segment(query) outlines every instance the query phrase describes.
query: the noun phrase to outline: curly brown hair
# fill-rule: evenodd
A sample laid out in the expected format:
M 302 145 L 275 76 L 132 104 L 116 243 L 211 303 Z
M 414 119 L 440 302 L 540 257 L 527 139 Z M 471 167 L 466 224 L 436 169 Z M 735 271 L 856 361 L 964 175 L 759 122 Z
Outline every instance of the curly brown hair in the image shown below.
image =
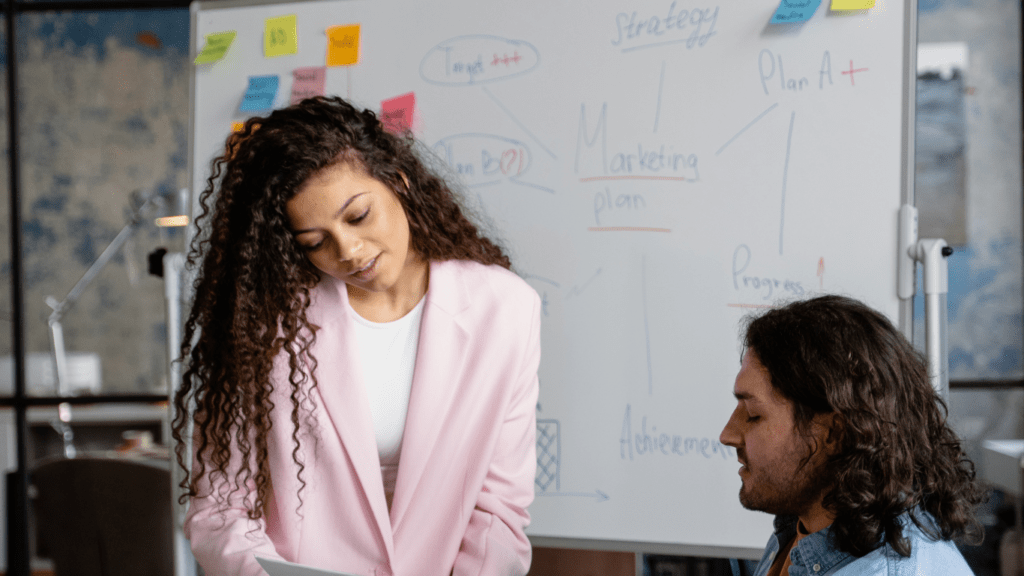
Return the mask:
M 973 512 L 986 495 L 975 480 L 975 466 L 966 455 L 955 432 L 947 424 L 948 407 L 931 386 L 924 359 L 885 317 L 857 300 L 831 295 L 791 303 L 748 320 L 744 340 L 745 349 L 752 350 L 766 369 L 773 387 L 792 403 L 797 430 L 809 439 L 811 419 L 818 414 L 834 414 L 836 425 L 830 433 L 836 449 L 825 463 L 825 473 L 831 482 L 821 504 L 835 517 L 830 530 L 836 547 L 859 558 L 886 543 L 902 556 L 909 556 L 911 549 L 898 518 L 908 512 L 912 521 L 934 539 L 966 539 L 974 541 L 983 534 Z M 931 515 L 935 522 L 927 521 L 921 510 Z
M 293 456 L 302 488 L 304 467 L 299 457 L 300 429 L 309 414 L 316 361 L 310 351 L 318 330 L 305 316 L 320 274 L 291 235 L 285 205 L 309 178 L 335 163 L 348 163 L 395 190 L 409 222 L 411 249 L 428 261 L 463 259 L 510 268 L 510 260 L 496 243 L 484 236 L 466 214 L 453 190 L 423 161 L 411 132 L 398 135 L 387 132 L 373 111 L 360 110 L 338 97 L 318 97 L 247 121 L 241 131 L 228 138 L 224 154 L 213 160 L 205 191 L 200 194 L 201 215 L 195 220 L 205 235 L 194 238 L 189 255 L 189 266 L 198 266 L 192 306 L 184 328 L 180 357 L 187 362 L 180 389 L 175 393 L 172 431 L 178 464 L 185 470 L 182 501 L 197 495 L 201 479 L 226 481 L 235 491 L 252 482 L 256 490 L 245 498 L 249 519 L 263 518 L 272 488 L 267 439 L 273 410 L 271 371 L 276 356 L 287 360 L 291 407 Z M 191 473 L 186 465 L 187 437 L 191 425 L 196 458 Z M 231 473 L 232 456 L 238 468 Z

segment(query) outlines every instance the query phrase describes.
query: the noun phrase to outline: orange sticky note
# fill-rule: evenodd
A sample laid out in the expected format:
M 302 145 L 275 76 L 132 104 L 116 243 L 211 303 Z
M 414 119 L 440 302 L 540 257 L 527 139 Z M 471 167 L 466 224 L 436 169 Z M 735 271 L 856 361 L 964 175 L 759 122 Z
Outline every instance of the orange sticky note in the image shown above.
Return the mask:
M 835 11 L 856 10 L 860 10 L 873 8 L 875 4 L 875 0 L 832 0 L 831 2 L 830 9 Z
M 241 121 L 234 121 L 236 122 L 232 122 L 232 132 L 240 132 L 244 130 L 245 123 Z
M 326 29 L 328 39 L 326 61 L 326 66 L 344 66 L 357 64 L 359 59 L 360 27 L 358 23 L 351 25 L 345 25 L 333 26 Z
M 297 18 L 295 14 L 273 18 L 265 19 L 265 28 L 264 47 L 265 57 L 272 57 L 298 53 L 297 34 Z
M 393 133 L 399 134 L 407 130 L 411 130 L 413 125 L 413 118 L 415 106 L 415 97 L 413 91 L 381 102 L 381 119 L 386 130 Z

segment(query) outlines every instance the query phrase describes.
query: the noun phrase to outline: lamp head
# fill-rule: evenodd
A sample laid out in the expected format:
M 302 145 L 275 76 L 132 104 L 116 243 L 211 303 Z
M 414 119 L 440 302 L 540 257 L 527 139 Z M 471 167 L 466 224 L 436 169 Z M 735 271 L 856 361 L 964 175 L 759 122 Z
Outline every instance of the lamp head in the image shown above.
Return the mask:
M 162 227 L 180 227 L 189 225 L 189 192 L 187 188 L 181 188 L 176 190 L 166 191 L 160 193 L 158 198 L 155 225 Z

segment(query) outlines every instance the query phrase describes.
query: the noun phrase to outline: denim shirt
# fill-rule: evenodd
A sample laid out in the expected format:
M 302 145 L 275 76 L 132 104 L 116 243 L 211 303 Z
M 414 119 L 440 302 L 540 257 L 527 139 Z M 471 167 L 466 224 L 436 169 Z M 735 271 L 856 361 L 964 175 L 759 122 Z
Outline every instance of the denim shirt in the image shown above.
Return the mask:
M 961 554 L 951 541 L 933 540 L 912 522 L 908 513 L 900 517 L 904 536 L 910 540 L 911 554 L 907 559 L 885 544 L 862 557 L 858 558 L 835 548 L 830 542 L 829 527 L 806 536 L 790 552 L 791 565 L 789 569 L 789 576 L 974 576 Z M 765 576 L 770 569 L 780 548 L 796 536 L 797 518 L 792 516 L 780 516 L 775 519 L 775 529 L 753 576 Z M 916 514 L 921 522 L 933 522 L 932 517 L 923 511 Z

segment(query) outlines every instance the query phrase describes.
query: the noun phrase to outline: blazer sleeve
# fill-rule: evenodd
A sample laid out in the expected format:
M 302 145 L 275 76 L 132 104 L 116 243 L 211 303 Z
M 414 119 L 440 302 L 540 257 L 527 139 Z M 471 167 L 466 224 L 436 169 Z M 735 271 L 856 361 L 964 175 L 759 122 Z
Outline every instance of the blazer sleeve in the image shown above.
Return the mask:
M 508 383 L 512 388 L 507 414 L 502 423 L 495 450 L 453 568 L 453 576 L 524 576 L 528 571 L 531 559 L 531 545 L 525 533 L 530 518 L 527 508 L 533 500 L 536 469 L 536 405 L 539 391 L 538 370 L 540 358 L 540 298 L 531 290 L 532 306 L 526 344 L 519 368 Z
M 206 574 L 210 576 L 268 576 L 255 559 L 255 555 L 277 559 L 282 559 L 265 532 L 265 520 L 253 521 L 248 518 L 245 504 L 255 495 L 255 483 L 249 480 L 239 487 L 234 480 L 234 473 L 240 466 L 238 453 L 234 452 L 228 471 L 228 479 L 218 475 L 211 481 L 208 466 L 207 473 L 199 483 L 198 494 L 192 498 L 184 522 L 184 534 L 190 541 L 193 554 Z

